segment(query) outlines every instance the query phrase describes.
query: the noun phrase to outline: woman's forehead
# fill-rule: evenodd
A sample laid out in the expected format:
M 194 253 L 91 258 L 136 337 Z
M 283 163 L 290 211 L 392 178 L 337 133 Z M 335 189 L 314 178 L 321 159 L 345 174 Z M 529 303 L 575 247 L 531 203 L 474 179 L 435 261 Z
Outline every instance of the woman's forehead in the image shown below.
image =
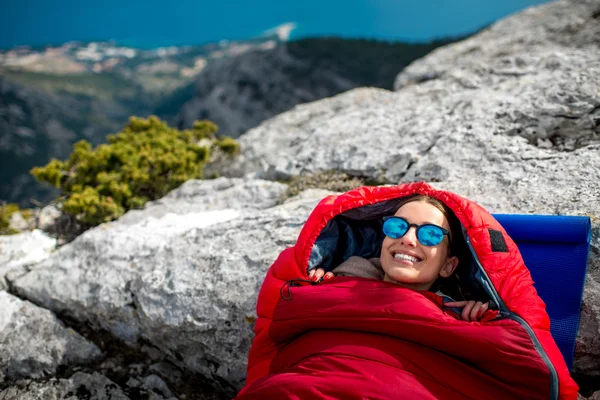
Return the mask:
M 411 223 L 421 224 L 430 223 L 442 226 L 447 227 L 449 224 L 443 212 L 433 205 L 423 201 L 414 201 L 405 204 L 396 211 L 395 216 L 400 216 L 406 218 Z

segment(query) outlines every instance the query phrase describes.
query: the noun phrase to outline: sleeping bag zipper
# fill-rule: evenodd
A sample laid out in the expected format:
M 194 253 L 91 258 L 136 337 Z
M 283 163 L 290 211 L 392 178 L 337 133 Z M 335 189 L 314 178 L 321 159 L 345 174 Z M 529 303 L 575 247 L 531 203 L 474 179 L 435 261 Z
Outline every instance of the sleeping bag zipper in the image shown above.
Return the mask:
M 463 229 L 466 243 L 469 248 L 473 258 L 473 260 L 482 276 L 482 284 L 492 299 L 498 306 L 500 313 L 503 317 L 511 319 L 519 323 L 525 330 L 528 334 L 535 348 L 538 352 L 549 370 L 551 379 L 550 386 L 550 400 L 558 400 L 558 377 L 555 369 L 544 349 L 541 345 L 533 330 L 526 321 L 519 316 L 508 309 L 499 295 L 486 272 L 480 262 L 468 235 Z

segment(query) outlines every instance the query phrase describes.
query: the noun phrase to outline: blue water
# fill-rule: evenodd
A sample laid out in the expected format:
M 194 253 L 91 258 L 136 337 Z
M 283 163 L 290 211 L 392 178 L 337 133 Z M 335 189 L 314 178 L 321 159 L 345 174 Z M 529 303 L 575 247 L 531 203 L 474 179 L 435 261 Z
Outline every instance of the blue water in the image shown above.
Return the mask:
M 541 0 L 507 0 L 497 1 L 475 0 L 313 0 L 225 0 L 217 1 L 111 0 L 0 0 L 0 49 L 21 45 L 36 45 L 57 44 L 72 40 L 88 41 L 113 40 L 121 44 L 144 48 L 152 48 L 171 45 L 200 44 L 222 40 L 236 40 L 257 37 L 267 30 L 287 22 L 294 22 L 298 26 L 292 33 L 291 38 L 328 35 L 396 40 L 421 41 L 469 33 L 505 16 L 531 6 L 548 2 Z

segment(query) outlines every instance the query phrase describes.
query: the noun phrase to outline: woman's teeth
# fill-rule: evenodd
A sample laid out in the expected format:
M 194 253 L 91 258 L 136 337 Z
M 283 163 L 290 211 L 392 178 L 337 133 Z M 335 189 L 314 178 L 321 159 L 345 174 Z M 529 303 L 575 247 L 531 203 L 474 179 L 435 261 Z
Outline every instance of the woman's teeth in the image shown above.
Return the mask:
M 404 260 L 409 261 L 414 263 L 418 262 L 418 259 L 415 257 L 405 254 L 400 253 L 396 253 L 395 255 L 394 253 L 394 258 L 400 260 Z

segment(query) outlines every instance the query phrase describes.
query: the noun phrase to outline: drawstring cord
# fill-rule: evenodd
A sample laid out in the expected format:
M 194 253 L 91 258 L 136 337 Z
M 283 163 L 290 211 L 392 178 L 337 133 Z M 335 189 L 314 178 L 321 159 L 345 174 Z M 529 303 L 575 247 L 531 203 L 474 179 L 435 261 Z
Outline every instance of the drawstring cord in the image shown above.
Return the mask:
M 290 289 L 291 286 L 300 286 L 300 283 L 308 283 L 312 285 L 317 285 L 320 281 L 320 280 L 315 282 L 315 281 L 304 279 L 291 279 L 293 280 L 286 281 L 282 286 L 280 289 L 280 295 L 282 299 L 287 301 L 291 300 L 292 297 Z M 287 289 L 287 295 L 283 294 Z

